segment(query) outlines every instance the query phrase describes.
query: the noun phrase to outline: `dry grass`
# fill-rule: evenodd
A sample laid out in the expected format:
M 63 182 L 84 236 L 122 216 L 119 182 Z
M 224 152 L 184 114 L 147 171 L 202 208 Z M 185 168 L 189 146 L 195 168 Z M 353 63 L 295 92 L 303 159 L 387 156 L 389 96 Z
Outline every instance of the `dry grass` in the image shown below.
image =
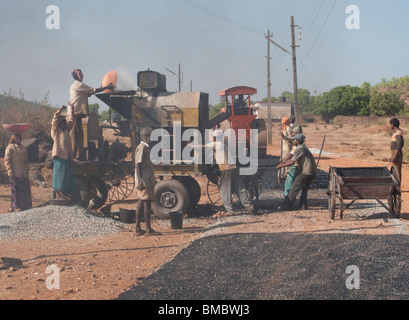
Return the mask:
M 25 100 L 21 91 L 18 97 L 14 93 L 10 92 L 1 96 L 0 107 L 0 121 L 3 123 L 30 123 L 30 129 L 23 134 L 23 138 L 33 137 L 39 140 L 41 143 L 46 142 L 52 142 L 50 135 L 50 127 L 53 114 L 57 109 L 49 105 L 47 93 L 41 102 L 29 102 Z M 6 146 L 10 137 L 10 133 L 4 130 L 2 126 L 0 128 L 0 146 Z

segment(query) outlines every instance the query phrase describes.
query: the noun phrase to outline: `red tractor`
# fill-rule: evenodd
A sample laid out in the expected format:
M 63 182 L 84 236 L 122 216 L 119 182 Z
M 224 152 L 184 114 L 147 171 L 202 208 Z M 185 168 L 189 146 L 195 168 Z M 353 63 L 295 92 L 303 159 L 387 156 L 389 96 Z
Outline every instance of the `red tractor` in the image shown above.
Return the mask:
M 254 114 L 254 111 L 251 107 L 251 95 L 257 94 L 257 89 L 245 86 L 237 86 L 226 89 L 219 92 L 219 96 L 225 96 L 225 107 L 220 112 L 225 112 L 229 115 L 228 119 L 221 123 L 221 129 L 225 130 L 230 128 L 234 130 L 236 134 L 236 143 L 242 142 L 244 141 L 239 141 L 240 137 L 238 133 L 240 129 L 246 129 L 245 144 L 248 151 L 251 143 L 250 129 L 258 129 L 258 157 L 265 157 L 267 149 L 267 140 L 266 127 L 264 119 L 257 119 L 257 115 Z

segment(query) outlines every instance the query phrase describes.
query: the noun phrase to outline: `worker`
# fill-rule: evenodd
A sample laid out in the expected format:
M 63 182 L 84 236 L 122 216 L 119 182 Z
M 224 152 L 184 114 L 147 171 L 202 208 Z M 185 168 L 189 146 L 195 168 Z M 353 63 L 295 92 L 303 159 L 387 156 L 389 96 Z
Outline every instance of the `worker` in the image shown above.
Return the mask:
M 150 153 L 150 137 L 152 130 L 149 128 L 143 128 L 140 133 L 141 142 L 137 147 L 135 151 L 135 186 L 138 191 L 138 202 L 136 210 L 136 223 L 135 236 L 140 236 L 145 234 L 147 236 L 160 235 L 161 233 L 151 228 L 151 218 L 152 210 L 151 206 L 153 201 L 155 200 L 154 189 L 156 182 L 154 174 L 154 166 L 151 160 Z M 144 215 L 146 226 L 146 231 L 141 229 L 142 213 L 144 213 Z
M 74 126 L 70 133 L 71 142 L 74 158 L 75 159 L 80 159 L 83 148 L 83 143 L 84 135 L 83 137 L 82 119 L 88 116 L 89 114 L 88 98 L 92 95 L 103 91 L 107 89 L 114 90 L 112 83 L 107 86 L 99 88 L 94 88 L 87 85 L 83 83 L 83 72 L 79 69 L 75 69 L 70 73 L 74 79 L 74 83 L 70 86 L 70 95 L 69 108 L 74 108 Z M 68 109 L 68 114 L 72 114 L 71 113 Z
M 73 113 L 75 109 L 70 108 L 70 113 L 65 118 L 62 114 L 62 112 L 68 109 L 64 104 L 53 116 L 51 128 L 51 136 L 54 142 L 52 150 L 53 168 L 53 182 L 52 186 L 53 190 L 56 194 L 56 199 L 63 199 L 65 200 L 72 199 L 72 193 L 74 190 L 74 181 L 72 171 L 72 166 L 71 162 L 73 158 L 73 153 L 71 144 L 70 133 L 73 129 L 75 123 Z
M 401 183 L 402 173 L 403 152 L 402 150 L 404 146 L 404 139 L 403 134 L 400 128 L 400 122 L 398 119 L 394 118 L 389 121 L 390 125 L 390 128 L 393 134 L 391 140 L 391 147 L 390 145 L 391 153 L 391 165 L 396 167 L 398 171 L 399 176 L 399 180 Z
M 22 140 L 21 134 L 15 134 L 10 137 L 9 143 L 5 151 L 5 165 L 9 179 L 11 190 L 11 208 L 9 212 L 26 210 L 32 208 L 31 185 L 28 176 L 29 171 L 28 162 L 28 156 L 26 148 L 21 144 Z
M 289 192 L 298 173 L 298 165 L 296 161 L 294 164 L 288 167 L 287 175 L 284 186 L 284 194 L 286 200 L 288 197 Z M 279 164 L 284 163 L 291 159 L 293 157 L 296 146 L 293 145 L 291 150 L 284 159 L 281 160 Z M 301 126 L 297 125 L 293 128 L 292 133 L 291 133 L 293 138 L 296 134 L 301 134 L 302 132 Z M 304 143 L 305 145 L 305 140 Z
M 209 148 L 213 149 L 220 172 L 218 179 L 218 187 L 226 212 L 233 215 L 236 214 L 232 205 L 232 193 L 236 194 L 241 203 L 246 209 L 249 212 L 255 214 L 257 211 L 252 200 L 250 198 L 239 173 L 239 170 L 236 164 L 229 162 L 228 138 L 220 128 L 217 128 L 213 133 L 213 141 L 203 146 L 188 145 L 194 148 Z
M 292 143 L 291 141 L 292 135 L 291 122 L 289 118 L 290 117 L 283 117 L 281 121 L 282 127 L 280 132 L 281 140 L 281 160 L 285 159 L 286 157 L 289 153 L 292 147 Z M 285 178 L 287 176 L 288 168 L 284 167 L 278 171 L 278 173 L 280 180 Z
M 290 189 L 288 196 L 280 207 L 281 210 L 288 210 L 293 208 L 297 195 L 301 189 L 301 195 L 299 203 L 299 208 L 302 210 L 308 210 L 307 197 L 309 188 L 317 173 L 317 166 L 314 158 L 312 154 L 305 144 L 305 136 L 302 134 L 296 134 L 292 139 L 293 145 L 296 146 L 293 156 L 285 162 L 279 164 L 276 168 L 288 167 L 293 166 L 297 162 L 299 171 Z

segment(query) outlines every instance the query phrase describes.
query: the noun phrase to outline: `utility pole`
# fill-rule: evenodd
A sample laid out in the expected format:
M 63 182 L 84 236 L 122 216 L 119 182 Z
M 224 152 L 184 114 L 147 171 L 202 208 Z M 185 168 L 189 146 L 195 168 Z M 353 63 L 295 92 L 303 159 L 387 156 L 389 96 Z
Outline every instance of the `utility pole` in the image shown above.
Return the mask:
M 272 144 L 272 125 L 271 104 L 271 82 L 270 61 L 271 60 L 270 53 L 270 30 L 268 30 L 268 33 L 266 37 L 268 41 L 267 42 L 268 47 L 267 50 L 267 82 L 268 102 L 268 126 L 267 130 L 268 136 L 268 144 Z
M 167 68 L 164 69 L 171 73 L 177 76 L 178 78 L 178 88 L 180 93 L 181 91 L 181 86 L 183 81 L 182 78 L 183 74 L 181 72 L 181 66 L 179 62 L 178 69 L 178 74 L 176 74 L 176 73 L 172 71 Z
M 296 52 L 296 47 L 300 47 L 296 45 L 295 34 L 295 29 L 294 20 L 294 16 L 291 16 L 291 26 L 292 46 L 292 56 L 293 72 L 294 102 L 294 115 L 297 121 L 299 120 L 298 107 L 298 86 L 297 73 Z
M 178 69 L 178 76 L 179 88 L 179 92 L 181 92 L 182 79 L 181 76 L 181 66 L 179 62 Z

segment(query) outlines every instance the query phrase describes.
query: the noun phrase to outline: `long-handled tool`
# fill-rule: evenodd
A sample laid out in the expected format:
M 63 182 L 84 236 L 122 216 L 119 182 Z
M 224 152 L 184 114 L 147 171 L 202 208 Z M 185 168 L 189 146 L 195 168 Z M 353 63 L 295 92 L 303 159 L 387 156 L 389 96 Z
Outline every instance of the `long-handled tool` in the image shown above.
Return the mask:
M 320 159 L 322 153 L 326 138 L 326 134 L 323 139 L 322 147 L 321 148 L 318 159 L 317 160 L 317 167 L 318 167 Z

